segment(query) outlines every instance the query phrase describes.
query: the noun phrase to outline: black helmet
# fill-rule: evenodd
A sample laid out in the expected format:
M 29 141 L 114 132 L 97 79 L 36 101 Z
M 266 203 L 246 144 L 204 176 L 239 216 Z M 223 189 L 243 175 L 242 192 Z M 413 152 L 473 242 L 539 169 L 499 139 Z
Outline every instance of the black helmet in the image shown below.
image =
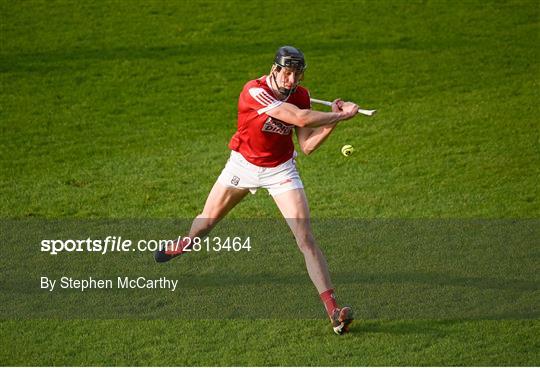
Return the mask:
M 294 47 L 290 46 L 281 46 L 277 51 L 275 56 L 274 63 L 278 66 L 282 67 L 286 67 L 296 69 L 302 72 L 306 69 L 307 65 L 305 63 L 304 54 L 298 49 Z

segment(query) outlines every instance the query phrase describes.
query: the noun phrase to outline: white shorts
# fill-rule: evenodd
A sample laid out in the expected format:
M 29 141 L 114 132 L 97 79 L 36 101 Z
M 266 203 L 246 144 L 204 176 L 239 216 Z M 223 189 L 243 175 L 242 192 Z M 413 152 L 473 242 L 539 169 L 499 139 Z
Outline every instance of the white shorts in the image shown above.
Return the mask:
M 296 154 L 289 160 L 275 167 L 263 167 L 257 166 L 249 162 L 239 153 L 235 151 L 231 151 L 231 155 L 225 167 L 217 180 L 222 186 L 243 189 L 249 189 L 254 195 L 258 188 L 264 188 L 268 190 L 269 194 L 273 196 L 291 190 L 303 188 L 302 182 L 299 176 L 294 158 Z

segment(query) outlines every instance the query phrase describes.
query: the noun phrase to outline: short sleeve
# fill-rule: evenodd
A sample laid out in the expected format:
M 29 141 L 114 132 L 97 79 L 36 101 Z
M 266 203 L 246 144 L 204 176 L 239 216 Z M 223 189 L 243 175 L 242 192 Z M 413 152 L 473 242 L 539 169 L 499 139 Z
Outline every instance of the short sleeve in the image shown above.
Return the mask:
M 259 87 L 252 87 L 248 89 L 248 91 L 251 100 L 249 104 L 252 108 L 256 110 L 259 115 L 260 115 L 280 105 L 284 102 L 278 100 L 269 93 L 264 89 Z

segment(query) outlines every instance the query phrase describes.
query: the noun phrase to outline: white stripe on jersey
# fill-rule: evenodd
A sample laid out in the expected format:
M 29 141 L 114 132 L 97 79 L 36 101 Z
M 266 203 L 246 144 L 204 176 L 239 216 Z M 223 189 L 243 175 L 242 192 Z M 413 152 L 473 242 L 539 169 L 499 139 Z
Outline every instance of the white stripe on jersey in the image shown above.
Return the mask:
M 277 100 L 266 92 L 263 88 L 250 88 L 249 91 L 250 95 L 258 102 L 263 106 L 267 106 L 275 103 L 279 100 Z
M 262 92 L 261 92 L 255 96 L 254 97 L 256 100 L 264 106 L 268 105 L 273 103 L 272 99 L 267 96 L 264 91 Z
M 264 102 L 261 104 L 265 105 L 272 104 L 275 100 L 273 101 L 265 92 L 261 92 L 256 96 L 256 100 Z

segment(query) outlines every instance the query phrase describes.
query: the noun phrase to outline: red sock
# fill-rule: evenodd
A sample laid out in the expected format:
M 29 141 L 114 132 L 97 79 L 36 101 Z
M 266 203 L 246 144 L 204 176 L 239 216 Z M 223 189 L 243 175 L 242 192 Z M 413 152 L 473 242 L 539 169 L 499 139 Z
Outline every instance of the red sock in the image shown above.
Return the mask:
M 337 303 L 335 299 L 334 291 L 333 289 L 329 289 L 320 294 L 320 297 L 324 305 L 326 310 L 329 317 L 333 316 L 332 315 L 333 310 L 338 307 Z
M 172 245 L 167 245 L 166 247 L 165 254 L 170 255 L 178 255 L 183 253 L 187 249 L 191 246 L 191 239 L 186 237 L 179 237 L 178 240 L 172 242 Z

